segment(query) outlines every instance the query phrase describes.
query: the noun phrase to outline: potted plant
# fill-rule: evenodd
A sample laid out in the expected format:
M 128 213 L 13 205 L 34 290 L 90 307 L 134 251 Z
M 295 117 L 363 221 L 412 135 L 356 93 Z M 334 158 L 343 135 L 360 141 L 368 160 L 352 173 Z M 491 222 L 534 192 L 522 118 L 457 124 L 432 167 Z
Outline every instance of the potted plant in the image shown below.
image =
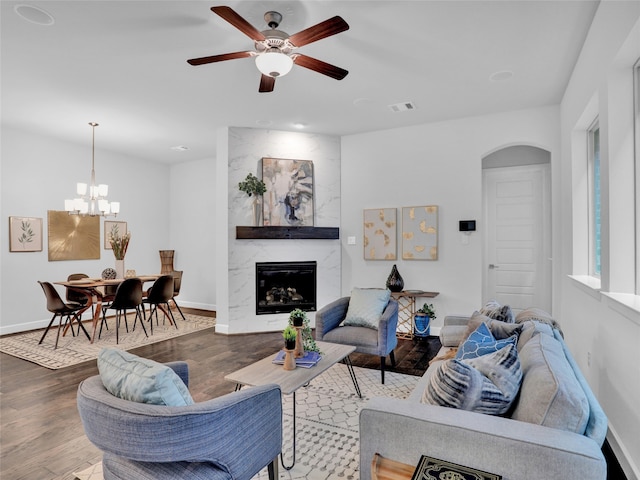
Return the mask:
M 430 324 L 431 320 L 436 318 L 435 310 L 433 304 L 427 304 L 426 302 L 423 306 L 416 311 L 414 319 L 414 336 L 424 338 L 428 337 L 430 333 Z
M 302 327 L 305 320 L 307 320 L 306 312 L 298 308 L 296 309 L 295 309 L 291 312 L 289 317 L 291 321 L 291 324 L 295 327 Z
M 300 318 L 302 321 L 302 330 L 301 334 L 303 343 L 303 350 L 307 352 L 311 351 L 321 353 L 313 337 L 312 332 L 310 325 L 310 321 L 305 312 L 300 309 L 295 309 L 290 313 L 289 320 L 289 325 L 293 327 L 294 325 L 294 319 L 298 322 Z
M 254 196 L 252 207 L 253 207 L 253 216 L 254 226 L 258 226 L 260 222 L 261 209 L 259 203 L 259 199 L 266 191 L 266 187 L 265 183 L 254 175 L 250 173 L 246 177 L 244 181 L 238 183 L 239 190 L 246 193 L 249 197 Z
M 285 342 L 285 350 L 294 350 L 295 348 L 296 339 L 297 333 L 296 329 L 289 325 L 283 330 L 282 334 Z

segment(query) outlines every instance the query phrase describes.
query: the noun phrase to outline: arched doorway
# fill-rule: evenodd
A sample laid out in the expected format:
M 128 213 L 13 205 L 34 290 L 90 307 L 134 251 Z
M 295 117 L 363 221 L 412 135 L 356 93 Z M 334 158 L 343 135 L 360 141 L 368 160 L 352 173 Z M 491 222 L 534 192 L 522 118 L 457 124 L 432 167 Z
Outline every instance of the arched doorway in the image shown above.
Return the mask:
M 484 234 L 483 277 L 483 298 L 496 300 L 502 304 L 509 304 L 516 313 L 525 308 L 535 306 L 551 312 L 551 193 L 550 152 L 534 146 L 519 145 L 502 148 L 482 158 L 483 178 L 483 223 L 486 227 Z

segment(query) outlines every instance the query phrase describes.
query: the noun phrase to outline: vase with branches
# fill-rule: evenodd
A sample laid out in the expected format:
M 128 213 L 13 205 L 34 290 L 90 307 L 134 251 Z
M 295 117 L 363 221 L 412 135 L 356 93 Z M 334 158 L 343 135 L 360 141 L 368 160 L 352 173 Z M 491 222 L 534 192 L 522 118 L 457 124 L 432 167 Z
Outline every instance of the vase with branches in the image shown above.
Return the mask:
M 245 193 L 250 197 L 253 197 L 252 207 L 253 209 L 253 222 L 254 226 L 260 225 L 260 219 L 262 211 L 260 199 L 266 191 L 266 184 L 250 172 L 243 181 L 239 182 L 238 186 L 239 190 Z

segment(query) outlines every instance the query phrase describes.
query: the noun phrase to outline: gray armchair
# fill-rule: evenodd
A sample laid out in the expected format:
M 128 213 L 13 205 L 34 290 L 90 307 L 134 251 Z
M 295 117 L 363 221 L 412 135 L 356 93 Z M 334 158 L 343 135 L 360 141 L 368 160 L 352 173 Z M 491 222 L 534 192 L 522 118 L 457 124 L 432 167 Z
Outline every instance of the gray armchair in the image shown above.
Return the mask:
M 384 379 L 386 356 L 390 357 L 391 365 L 395 366 L 394 348 L 397 344 L 396 330 L 398 319 L 398 302 L 391 297 L 381 316 L 377 330 L 358 326 L 340 326 L 341 322 L 345 319 L 349 305 L 350 297 L 342 297 L 317 311 L 315 318 L 316 329 L 315 334 L 316 340 L 341 344 L 352 345 L 356 347 L 356 352 L 380 356 L 381 381 L 384 385 Z
M 270 480 L 278 479 L 277 462 L 282 445 L 282 409 L 280 388 L 274 385 L 249 388 L 207 401 L 188 406 L 174 407 L 132 402 L 113 396 L 105 389 L 99 376 L 93 376 L 80 383 L 77 396 L 78 409 L 88 438 L 104 452 L 103 469 L 105 480 L 118 479 L 172 480 L 177 479 L 220 479 L 249 480 L 267 465 Z M 188 386 L 188 365 L 184 362 L 167 363 Z

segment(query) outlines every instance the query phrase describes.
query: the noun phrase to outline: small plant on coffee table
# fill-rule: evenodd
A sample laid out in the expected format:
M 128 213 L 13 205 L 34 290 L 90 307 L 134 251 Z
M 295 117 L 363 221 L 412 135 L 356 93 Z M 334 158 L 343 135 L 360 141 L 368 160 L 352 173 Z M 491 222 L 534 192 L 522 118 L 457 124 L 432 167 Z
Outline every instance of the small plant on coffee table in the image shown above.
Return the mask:
M 307 316 L 305 311 L 299 309 L 295 309 L 290 313 L 289 320 L 289 326 L 295 326 L 294 320 L 302 319 L 302 336 L 304 351 L 309 352 L 311 351 L 321 353 L 313 337 L 312 332 L 310 325 L 310 321 Z
M 285 349 L 290 350 L 296 349 L 295 348 L 297 332 L 296 329 L 289 325 L 283 330 L 282 334 L 284 339 L 285 345 Z
M 306 313 L 302 310 L 298 308 L 296 309 L 295 309 L 290 313 L 290 317 L 291 323 L 294 327 L 302 327 L 304 322 L 307 318 Z

